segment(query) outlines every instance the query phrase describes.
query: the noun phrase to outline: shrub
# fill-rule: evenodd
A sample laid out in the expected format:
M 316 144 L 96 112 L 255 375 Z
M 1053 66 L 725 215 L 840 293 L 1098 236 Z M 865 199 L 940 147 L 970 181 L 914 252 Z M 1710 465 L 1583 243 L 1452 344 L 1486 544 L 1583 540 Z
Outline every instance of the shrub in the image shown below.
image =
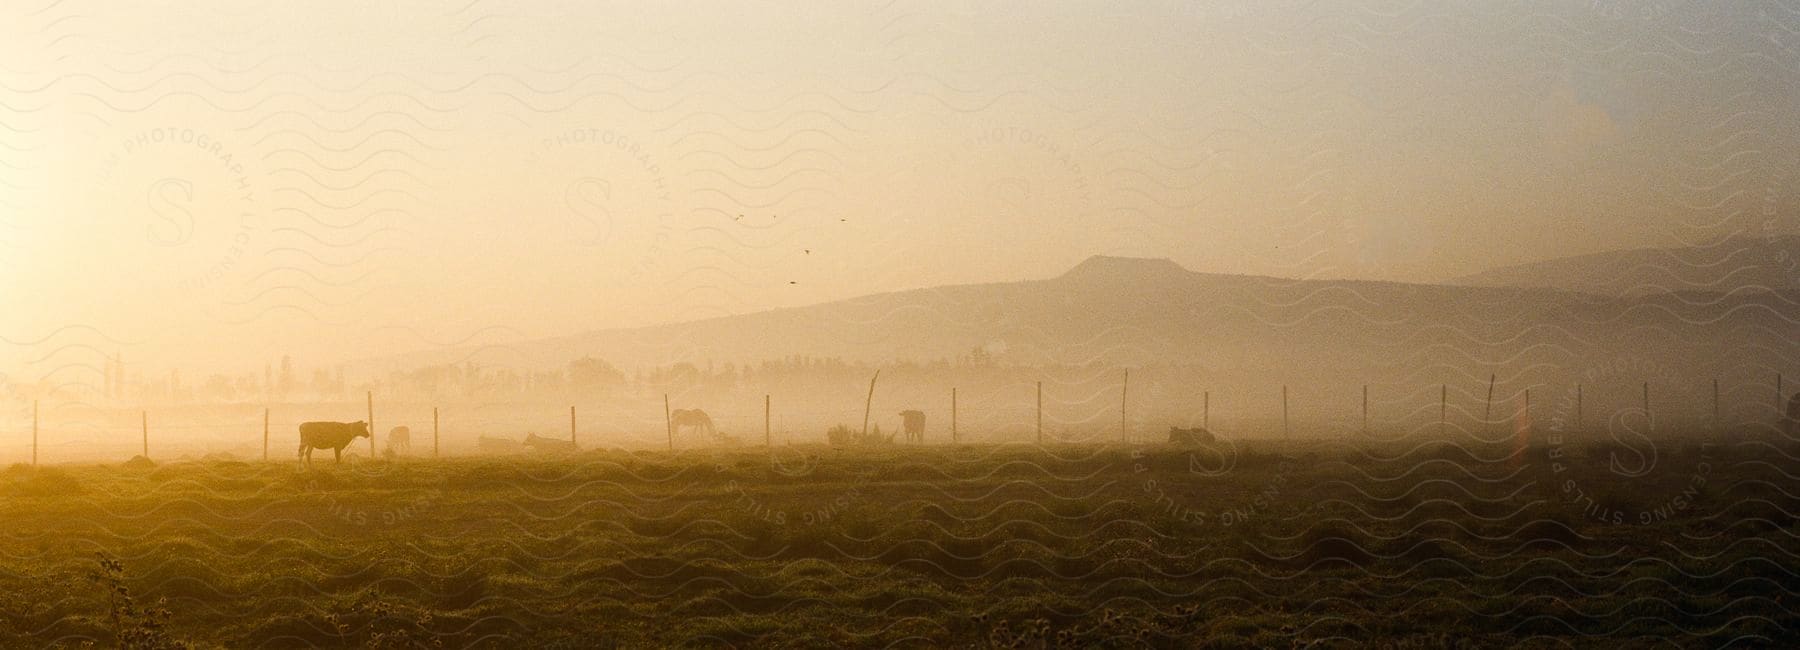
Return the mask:
M 160 598 L 152 606 L 139 606 L 124 583 L 124 571 L 122 562 L 102 554 L 98 559 L 100 568 L 89 576 L 91 580 L 106 591 L 108 614 L 106 619 L 119 648 L 134 650 L 168 650 L 193 648 L 193 644 L 173 638 L 167 631 L 167 625 L 172 614 L 166 607 L 166 601 Z

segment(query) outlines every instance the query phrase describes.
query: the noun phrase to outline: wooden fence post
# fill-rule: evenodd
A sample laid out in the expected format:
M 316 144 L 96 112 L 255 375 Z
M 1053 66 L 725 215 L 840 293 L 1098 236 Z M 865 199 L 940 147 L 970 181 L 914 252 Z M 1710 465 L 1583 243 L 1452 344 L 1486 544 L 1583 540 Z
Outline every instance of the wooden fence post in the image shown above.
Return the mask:
M 1575 414 L 1574 431 L 1579 433 L 1583 425 L 1583 385 L 1579 383 L 1576 385 L 1577 393 L 1577 397 L 1575 409 Z
M 39 401 L 34 399 L 33 406 L 32 435 L 32 464 L 34 467 L 38 465 L 39 433 Z
M 1368 418 L 1368 385 L 1364 384 L 1362 388 L 1362 432 L 1365 436 L 1369 433 Z
M 268 407 L 265 407 L 265 412 L 263 420 L 263 461 L 268 462 L 268 454 L 270 433 L 270 411 Z
M 1712 381 L 1712 428 L 1714 433 L 1718 433 L 1720 422 L 1720 400 L 1718 380 L 1715 377 Z
M 770 415 L 771 409 L 771 399 L 769 394 L 765 394 L 765 447 L 772 448 L 771 419 Z
M 1447 384 L 1440 384 L 1440 412 L 1439 431 L 1441 437 L 1446 433 L 1447 415 Z
M 1041 447 L 1043 440 L 1042 417 L 1042 381 L 1036 382 L 1036 436 L 1037 442 Z
M 575 443 L 577 440 L 576 407 L 571 405 L 569 410 L 570 420 L 571 443 Z
M 367 400 L 367 419 L 370 436 L 369 437 L 369 444 L 370 458 L 374 460 L 375 454 L 375 442 L 374 437 L 376 429 L 373 414 L 372 390 L 367 392 L 366 396 Z
M 665 420 L 668 439 L 668 447 L 671 452 L 674 448 L 673 443 L 673 430 L 669 404 L 668 394 L 664 394 L 665 412 Z
M 959 437 L 957 425 L 957 388 L 953 386 L 952 391 L 951 423 L 952 425 L 952 439 L 953 443 L 959 442 Z
M 865 417 L 862 429 L 863 436 L 867 436 L 868 425 L 872 403 L 872 397 L 879 374 L 880 370 L 878 368 L 872 377 L 865 404 Z
M 1650 432 L 1654 433 L 1654 420 L 1650 417 L 1648 382 L 1642 383 L 1642 406 L 1646 419 L 1646 425 Z
M 1490 380 L 1487 392 L 1486 403 L 1482 425 L 1483 432 L 1490 430 L 1488 428 L 1491 424 L 1491 408 L 1496 376 L 1495 374 L 1490 374 Z
M 1203 417 L 1202 428 L 1210 432 L 1209 418 L 1210 414 L 1210 391 L 1203 391 Z
M 142 454 L 147 460 L 148 454 L 147 411 L 141 411 Z
M 439 456 L 439 412 L 438 407 L 433 406 L 433 457 L 436 458 Z
M 1289 417 L 1288 390 L 1288 385 L 1282 385 L 1282 416 L 1284 441 L 1288 440 L 1291 436 L 1290 432 Z
M 1121 393 L 1121 439 L 1122 443 L 1129 443 L 1127 408 L 1127 401 L 1129 382 L 1129 369 L 1125 368 Z

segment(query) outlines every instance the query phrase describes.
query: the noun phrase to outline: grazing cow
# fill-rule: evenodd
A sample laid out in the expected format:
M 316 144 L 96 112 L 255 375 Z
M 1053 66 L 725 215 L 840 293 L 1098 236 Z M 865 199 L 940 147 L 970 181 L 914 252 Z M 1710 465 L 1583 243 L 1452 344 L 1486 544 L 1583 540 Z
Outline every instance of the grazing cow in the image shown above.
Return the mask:
M 1188 428 L 1170 427 L 1168 442 L 1172 444 L 1188 446 L 1215 443 L 1215 436 L 1208 430 L 1202 427 Z
M 390 430 L 386 445 L 386 450 L 397 452 L 410 452 L 410 429 L 406 426 L 397 426 Z
M 669 413 L 671 427 L 674 434 L 680 435 L 684 429 L 691 429 L 697 433 L 703 433 L 708 439 L 715 439 L 719 437 L 712 420 L 708 414 L 699 409 L 676 409 Z
M 336 462 L 341 463 L 342 450 L 358 437 L 366 438 L 371 437 L 368 424 L 362 421 L 349 423 L 331 422 L 307 422 L 299 425 L 300 442 L 298 455 L 309 468 L 313 449 L 333 449 Z
M 903 419 L 903 430 L 905 441 L 923 443 L 925 420 L 925 414 L 918 410 L 907 410 L 899 413 Z
M 485 453 L 509 454 L 519 452 L 522 448 L 519 442 L 509 438 L 482 435 L 478 439 L 478 450 Z
M 577 444 L 571 440 L 564 440 L 541 437 L 534 433 L 529 433 L 522 444 L 539 452 L 566 453 L 578 451 Z
M 1800 392 L 1796 392 L 1787 402 L 1786 409 L 1785 425 L 1783 428 L 1786 435 L 1793 436 L 1800 433 Z

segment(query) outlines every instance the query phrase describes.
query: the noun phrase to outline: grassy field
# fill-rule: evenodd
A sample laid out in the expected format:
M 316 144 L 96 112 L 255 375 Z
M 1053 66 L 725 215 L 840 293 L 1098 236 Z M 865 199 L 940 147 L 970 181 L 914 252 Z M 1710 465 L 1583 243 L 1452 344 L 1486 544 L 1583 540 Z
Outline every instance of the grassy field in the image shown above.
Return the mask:
M 201 647 L 1144 647 L 1348 647 L 1789 646 L 1798 641 L 1800 445 L 1747 438 L 1726 445 L 1664 441 L 1650 466 L 1641 450 L 1570 443 L 1515 452 L 1509 443 L 1176 447 L 1008 446 L 840 449 L 822 447 L 671 452 L 590 451 L 576 455 L 318 464 L 213 461 L 141 466 L 11 467 L 0 476 L 0 645 L 15 647 L 188 643 Z

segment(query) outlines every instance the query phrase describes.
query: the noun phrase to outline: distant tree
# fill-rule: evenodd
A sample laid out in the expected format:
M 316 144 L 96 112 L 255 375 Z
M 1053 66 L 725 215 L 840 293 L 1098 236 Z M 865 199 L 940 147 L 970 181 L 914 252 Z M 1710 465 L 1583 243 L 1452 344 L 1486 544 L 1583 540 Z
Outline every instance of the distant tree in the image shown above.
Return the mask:
M 262 395 L 262 389 L 254 374 L 248 372 L 235 377 L 235 391 L 237 395 L 248 397 L 258 396 Z
M 235 396 L 235 391 L 229 378 L 221 374 L 213 374 L 208 377 L 202 388 L 202 396 L 206 399 L 213 401 L 231 401 Z
M 284 399 L 293 394 L 297 387 L 297 379 L 295 375 L 294 367 L 290 356 L 284 355 L 281 360 L 279 377 L 277 387 L 277 394 Z
M 569 362 L 567 372 L 569 384 L 578 389 L 617 386 L 625 383 L 625 374 L 608 362 L 588 356 Z
M 330 372 L 322 368 L 314 370 L 309 389 L 315 397 L 323 399 L 329 396 L 333 393 L 333 381 Z
M 700 371 L 694 364 L 687 362 L 681 362 L 673 365 L 669 368 L 666 378 L 669 383 L 679 386 L 692 386 L 699 383 L 702 376 Z

